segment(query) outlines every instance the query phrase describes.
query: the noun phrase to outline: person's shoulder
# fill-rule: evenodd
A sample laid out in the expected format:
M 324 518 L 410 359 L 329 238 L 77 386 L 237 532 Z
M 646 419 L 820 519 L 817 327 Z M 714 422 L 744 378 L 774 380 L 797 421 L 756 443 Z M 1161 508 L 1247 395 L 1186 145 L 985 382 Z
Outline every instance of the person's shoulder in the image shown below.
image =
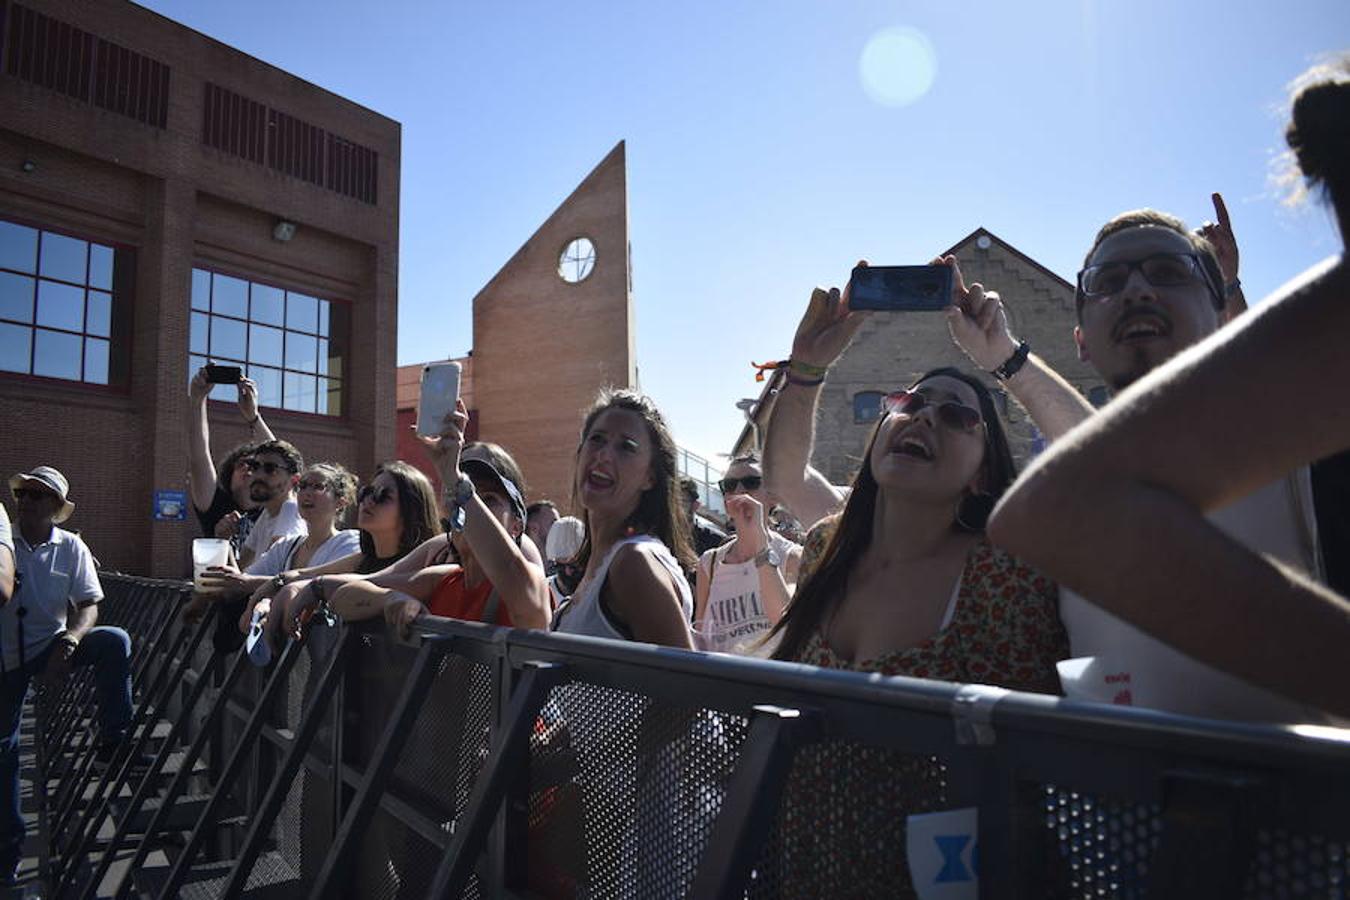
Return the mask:
M 1050 578 L 1002 548 L 982 537 L 972 548 L 967 564 L 973 567 L 974 575 L 998 587 L 1018 587 L 1035 594 L 1057 594 L 1057 586 Z
M 646 577 L 645 573 L 660 574 L 661 561 L 674 559 L 668 547 L 658 538 L 648 535 L 643 535 L 628 539 L 617 546 L 610 567 L 610 574 L 622 581 L 631 578 L 641 579 Z

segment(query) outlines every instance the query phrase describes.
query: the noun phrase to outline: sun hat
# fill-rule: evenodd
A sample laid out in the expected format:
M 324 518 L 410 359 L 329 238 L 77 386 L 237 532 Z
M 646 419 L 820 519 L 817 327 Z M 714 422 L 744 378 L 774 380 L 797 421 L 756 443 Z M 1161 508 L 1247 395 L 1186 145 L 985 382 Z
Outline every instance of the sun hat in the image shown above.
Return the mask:
M 49 466 L 39 466 L 29 472 L 14 475 L 8 482 L 12 493 L 27 483 L 36 483 L 57 495 L 64 504 L 53 518 L 54 523 L 59 524 L 67 520 L 74 512 L 75 504 L 67 498 L 69 483 L 67 479 L 59 470 Z

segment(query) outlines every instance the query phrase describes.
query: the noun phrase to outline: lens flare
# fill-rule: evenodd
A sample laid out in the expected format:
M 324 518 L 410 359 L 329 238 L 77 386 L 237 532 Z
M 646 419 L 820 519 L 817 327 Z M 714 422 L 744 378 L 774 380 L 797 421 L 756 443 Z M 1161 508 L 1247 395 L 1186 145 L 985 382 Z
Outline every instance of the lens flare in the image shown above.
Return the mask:
M 930 89 L 936 76 L 937 64 L 935 49 L 925 34 L 911 27 L 892 27 L 874 34 L 864 47 L 859 62 L 859 73 L 864 90 L 873 101 L 885 106 L 900 107 L 908 105 L 922 98 Z

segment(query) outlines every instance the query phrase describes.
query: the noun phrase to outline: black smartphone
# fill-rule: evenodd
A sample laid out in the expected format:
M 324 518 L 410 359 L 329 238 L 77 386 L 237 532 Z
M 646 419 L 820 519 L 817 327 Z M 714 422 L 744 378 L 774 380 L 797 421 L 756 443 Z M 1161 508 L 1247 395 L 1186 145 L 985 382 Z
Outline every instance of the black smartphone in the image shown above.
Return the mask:
M 242 371 L 240 367 L 209 364 L 204 367 L 207 381 L 214 384 L 238 384 L 242 379 Z
M 849 309 L 856 310 L 936 311 L 944 309 L 951 304 L 953 269 L 944 265 L 920 266 L 876 266 L 858 267 L 852 270 Z

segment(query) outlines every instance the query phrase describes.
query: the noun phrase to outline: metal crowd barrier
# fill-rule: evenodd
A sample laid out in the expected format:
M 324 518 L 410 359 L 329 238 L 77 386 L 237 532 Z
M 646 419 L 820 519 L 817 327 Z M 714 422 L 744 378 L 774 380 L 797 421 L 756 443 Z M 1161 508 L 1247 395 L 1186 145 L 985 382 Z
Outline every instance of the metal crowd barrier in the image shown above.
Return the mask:
M 184 628 L 175 616 L 185 585 L 106 575 L 107 614 L 132 630 L 136 641 L 137 749 L 156 754 L 148 773 L 115 764 L 96 776 L 90 765 L 91 686 L 83 679 L 44 703 L 41 761 L 54 787 L 48 796 L 52 876 L 60 897 L 729 897 L 914 896 L 915 887 L 988 898 L 1344 896 L 1350 883 L 1350 732 L 1237 725 L 917 679 L 879 677 L 425 618 L 407 643 L 379 626 L 312 629 L 264 671 L 211 649 L 210 623 Z

